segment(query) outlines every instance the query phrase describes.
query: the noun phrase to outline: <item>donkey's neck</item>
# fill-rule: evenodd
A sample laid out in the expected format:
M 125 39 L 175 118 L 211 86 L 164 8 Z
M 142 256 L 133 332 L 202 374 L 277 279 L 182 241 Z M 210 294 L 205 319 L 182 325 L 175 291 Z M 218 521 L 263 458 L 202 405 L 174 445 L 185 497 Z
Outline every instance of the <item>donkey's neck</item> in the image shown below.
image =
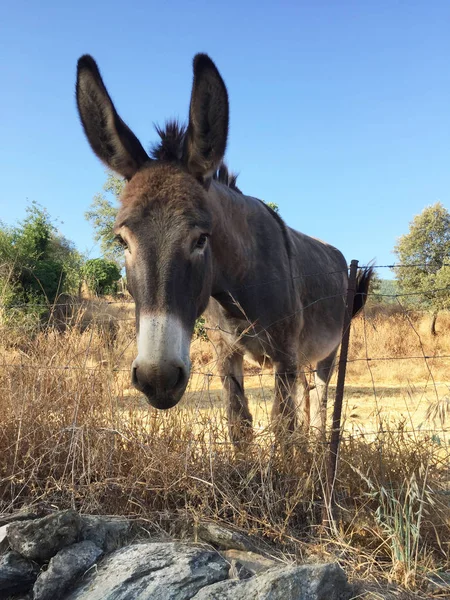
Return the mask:
M 212 295 L 232 290 L 244 283 L 249 273 L 252 263 L 253 247 L 252 249 L 253 234 L 251 223 L 252 206 L 247 197 L 219 183 L 213 181 L 208 194 L 211 205 L 211 211 L 213 218 L 213 229 L 211 241 L 212 246 L 214 275 Z
M 289 235 L 283 222 L 275 217 L 267 207 L 258 199 L 241 194 L 217 182 L 213 182 L 208 193 L 213 220 L 212 245 L 214 271 L 212 295 L 217 298 L 232 295 L 235 299 L 245 301 L 250 289 L 253 297 L 256 284 L 261 284 L 261 277 L 268 279 L 290 277 L 290 263 L 289 240 L 284 239 Z

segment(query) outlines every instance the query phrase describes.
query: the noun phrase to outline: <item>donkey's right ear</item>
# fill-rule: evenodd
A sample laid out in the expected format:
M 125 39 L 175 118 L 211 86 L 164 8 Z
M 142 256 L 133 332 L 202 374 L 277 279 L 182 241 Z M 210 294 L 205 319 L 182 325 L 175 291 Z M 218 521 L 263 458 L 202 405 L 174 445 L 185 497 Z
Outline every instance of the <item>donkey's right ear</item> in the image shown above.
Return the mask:
M 225 84 L 217 68 L 208 55 L 204 54 L 198 54 L 194 57 L 193 66 L 194 76 L 191 97 L 188 128 L 186 133 L 183 159 L 190 173 L 200 181 L 206 183 L 221 164 L 226 148 L 228 132 L 229 111 L 228 94 Z
M 76 97 L 79 114 L 85 133 L 94 152 L 110 168 L 128 180 L 132 177 L 141 166 L 150 159 L 137 138 L 119 116 L 107 91 L 96 63 L 90 55 L 84 55 L 78 61 L 77 72 Z

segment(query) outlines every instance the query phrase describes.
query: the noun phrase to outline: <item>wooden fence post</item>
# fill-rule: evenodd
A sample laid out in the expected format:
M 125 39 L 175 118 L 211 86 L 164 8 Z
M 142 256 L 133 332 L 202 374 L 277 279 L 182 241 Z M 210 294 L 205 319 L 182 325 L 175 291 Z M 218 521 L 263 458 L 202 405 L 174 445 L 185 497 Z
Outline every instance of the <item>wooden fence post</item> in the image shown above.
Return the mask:
M 343 327 L 343 331 L 338 369 L 338 373 L 330 442 L 329 460 L 327 468 L 327 472 L 324 507 L 322 517 L 322 524 L 332 523 L 334 518 L 334 487 L 335 483 L 341 431 L 341 420 L 346 371 L 352 315 L 355 295 L 358 264 L 358 260 L 351 260 L 346 305 Z

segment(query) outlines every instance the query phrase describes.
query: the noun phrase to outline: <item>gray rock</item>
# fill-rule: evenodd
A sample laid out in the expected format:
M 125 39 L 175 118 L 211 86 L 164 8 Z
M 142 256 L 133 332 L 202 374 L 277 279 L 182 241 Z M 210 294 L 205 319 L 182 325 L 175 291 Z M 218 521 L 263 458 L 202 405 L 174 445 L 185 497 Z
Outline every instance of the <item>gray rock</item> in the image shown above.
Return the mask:
M 40 568 L 35 564 L 14 552 L 9 552 L 0 558 L 0 597 L 4 597 L 7 594 L 26 592 L 31 588 L 37 577 Z
M 64 548 L 57 553 L 50 561 L 47 570 L 42 572 L 38 578 L 34 586 L 34 600 L 53 600 L 56 598 L 61 598 L 64 592 L 68 590 L 76 580 L 92 566 L 102 554 L 102 550 L 90 541 L 83 541 Z
M 0 515 L 0 525 L 5 525 L 11 523 L 15 521 L 26 520 L 30 520 L 44 516 L 43 511 L 45 509 L 39 507 L 35 510 L 31 510 L 26 508 L 16 511 L 13 513 Z
M 94 569 L 87 575 L 84 583 L 81 583 L 63 600 L 187 600 L 193 597 L 201 588 L 226 578 L 229 565 L 218 553 L 188 544 L 168 542 L 169 543 L 143 543 L 130 546 L 118 550 L 105 559 L 94 573 Z
M 284 566 L 283 563 L 279 563 L 274 560 L 265 557 L 259 554 L 252 552 L 246 552 L 239 550 L 227 550 L 220 553 L 230 564 L 229 578 L 247 579 L 253 575 L 258 574 L 276 566 Z
M 80 518 L 76 512 L 72 510 L 59 512 L 42 518 L 29 521 L 16 522 L 12 523 L 8 526 L 7 533 L 8 540 L 11 548 L 23 556 L 36 561 L 42 563 L 48 560 L 58 552 L 61 548 L 73 544 L 78 538 L 81 527 L 81 523 Z
M 324 565 L 313 565 L 295 566 L 271 569 L 259 575 L 243 581 L 235 580 L 223 581 L 202 589 L 194 596 L 192 600 L 349 600 L 352 596 L 352 588 L 348 583 L 344 573 L 338 564 L 326 564 Z
M 0 554 L 4 553 L 10 549 L 9 544 L 9 542 L 7 536 L 7 529 L 8 525 L 2 525 L 4 526 L 0 526 Z
M 244 551 L 255 551 L 256 549 L 255 545 L 248 536 L 239 532 L 233 530 L 213 523 L 205 522 L 201 522 L 198 527 L 197 534 L 198 538 L 217 547 L 222 550 L 234 549 Z
M 122 546 L 130 533 L 131 529 L 131 523 L 128 519 L 121 518 L 87 515 L 81 517 L 81 529 L 80 536 L 82 540 L 87 540 L 91 541 L 99 547 L 106 553 L 112 552 Z

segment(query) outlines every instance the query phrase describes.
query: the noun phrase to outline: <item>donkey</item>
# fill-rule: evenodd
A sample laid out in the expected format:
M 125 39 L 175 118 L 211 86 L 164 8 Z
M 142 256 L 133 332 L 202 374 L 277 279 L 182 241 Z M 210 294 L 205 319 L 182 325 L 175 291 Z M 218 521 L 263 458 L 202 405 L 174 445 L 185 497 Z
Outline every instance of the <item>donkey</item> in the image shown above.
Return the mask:
M 218 355 L 218 367 L 227 399 L 228 422 L 231 440 L 236 444 L 251 436 L 252 419 L 244 389 L 243 356 L 247 355 L 262 364 L 272 364 L 275 374 L 275 393 L 272 416 L 280 419 L 290 431 L 296 427 L 296 393 L 299 397 L 306 426 L 324 428 L 327 390 L 342 332 L 348 283 L 347 264 L 340 251 L 328 244 L 289 228 L 279 215 L 258 199 L 242 194 L 223 162 L 228 136 L 229 108 L 227 88 L 213 61 L 205 54 L 197 54 L 193 61 L 193 82 L 187 127 L 171 121 L 157 131 L 161 140 L 147 153 L 137 138 L 119 116 L 104 84 L 96 63 L 88 54 L 78 60 L 76 96 L 81 123 L 92 149 L 105 164 L 127 180 L 115 225 L 115 234 L 125 250 L 127 284 L 135 303 L 138 354 L 131 367 L 132 384 L 158 409 L 168 409 L 176 405 L 184 394 L 190 375 L 190 343 L 196 319 L 205 312 L 212 329 Z M 353 316 L 364 306 L 372 274 L 372 269 L 359 270 Z M 315 387 L 310 401 L 306 373 L 314 369 Z

